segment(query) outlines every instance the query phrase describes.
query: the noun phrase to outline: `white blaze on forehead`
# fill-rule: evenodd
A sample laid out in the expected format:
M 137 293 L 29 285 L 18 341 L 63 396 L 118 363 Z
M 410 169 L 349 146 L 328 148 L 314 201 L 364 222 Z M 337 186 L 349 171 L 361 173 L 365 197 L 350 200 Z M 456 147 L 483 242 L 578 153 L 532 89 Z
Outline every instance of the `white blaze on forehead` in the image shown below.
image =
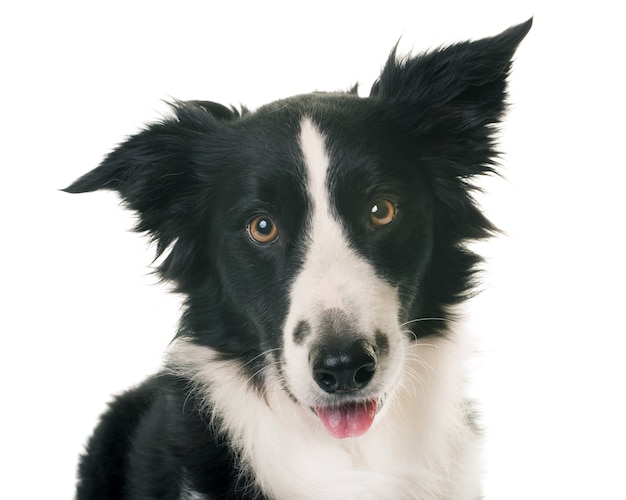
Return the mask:
M 329 208 L 327 188 L 326 186 L 328 169 L 330 161 L 326 150 L 324 137 L 310 119 L 305 117 L 301 122 L 300 143 L 307 172 L 308 189 L 313 203 L 314 215 L 318 215 Z
M 309 348 L 320 339 L 320 329 L 323 324 L 324 312 L 330 309 L 341 310 L 352 322 L 350 330 L 373 343 L 377 331 L 389 335 L 390 346 L 389 363 L 397 354 L 397 346 L 400 341 L 398 318 L 399 299 L 396 288 L 377 274 L 373 265 L 354 250 L 334 208 L 328 182 L 331 161 L 326 148 L 324 136 L 319 129 L 308 117 L 302 119 L 299 140 L 304 162 L 308 194 L 311 208 L 307 222 L 305 255 L 302 267 L 295 277 L 290 293 L 290 304 L 284 327 L 284 345 L 283 358 L 285 379 L 293 394 L 301 401 L 310 401 L 319 390 L 310 374 L 309 365 Z M 301 322 L 306 322 L 311 332 L 303 343 L 296 343 L 293 333 Z M 376 380 L 393 378 L 389 376 L 377 375 Z M 390 372 L 379 366 L 377 373 Z
M 325 309 L 336 308 L 344 308 L 345 305 L 339 292 L 340 285 L 337 281 L 339 277 L 335 268 L 337 260 L 352 255 L 339 223 L 333 215 L 328 190 L 328 176 L 330 161 L 326 149 L 324 137 L 312 121 L 305 117 L 301 123 L 300 144 L 306 169 L 307 184 L 312 210 L 310 222 L 311 228 L 308 237 L 308 251 L 300 281 L 306 282 L 308 291 L 314 293 L 314 305 Z
M 301 121 L 300 143 L 306 171 L 307 185 L 311 206 L 311 214 L 308 222 L 307 249 L 303 266 L 294 283 L 291 295 L 291 305 L 286 327 L 288 335 L 300 320 L 315 321 L 321 311 L 328 309 L 344 309 L 349 317 L 358 318 L 364 334 L 374 334 L 373 328 L 390 328 L 389 324 L 380 324 L 380 316 L 376 314 L 380 304 L 386 302 L 385 298 L 397 299 L 395 289 L 378 277 L 371 264 L 357 254 L 351 246 L 337 215 L 333 209 L 328 180 L 330 163 L 324 137 L 318 127 L 307 116 Z

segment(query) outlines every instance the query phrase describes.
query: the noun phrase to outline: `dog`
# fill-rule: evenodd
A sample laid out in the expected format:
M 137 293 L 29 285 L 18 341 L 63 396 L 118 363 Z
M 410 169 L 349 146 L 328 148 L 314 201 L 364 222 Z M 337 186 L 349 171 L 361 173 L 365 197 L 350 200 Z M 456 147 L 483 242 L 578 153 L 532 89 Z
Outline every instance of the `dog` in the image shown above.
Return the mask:
M 251 111 L 205 101 L 173 102 L 171 115 L 128 138 L 98 166 L 65 189 L 70 194 L 113 189 L 137 216 L 137 231 L 148 234 L 156 245 L 160 276 L 185 298 L 180 324 L 159 373 L 113 400 L 88 442 L 78 468 L 77 499 L 471 499 L 480 497 L 480 433 L 474 405 L 464 396 L 465 362 L 472 348 L 460 325 L 459 306 L 474 292 L 481 259 L 467 245 L 497 232 L 472 198 L 476 177 L 494 172 L 498 164 L 495 131 L 506 110 L 506 87 L 514 52 L 531 27 L 532 19 L 492 37 L 450 45 L 416 56 L 399 57 L 395 47 L 367 97 L 359 97 L 357 87 L 345 92 L 313 93 L 280 100 Z

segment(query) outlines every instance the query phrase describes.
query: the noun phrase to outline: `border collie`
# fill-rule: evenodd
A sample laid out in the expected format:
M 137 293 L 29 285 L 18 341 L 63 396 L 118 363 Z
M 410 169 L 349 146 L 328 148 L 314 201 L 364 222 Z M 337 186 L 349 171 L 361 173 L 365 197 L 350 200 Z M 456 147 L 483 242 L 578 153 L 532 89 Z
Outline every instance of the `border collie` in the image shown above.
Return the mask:
M 158 374 L 113 400 L 90 440 L 78 466 L 78 499 L 470 499 L 480 497 L 479 439 L 473 406 L 464 395 L 464 362 L 472 346 L 459 328 L 457 307 L 472 293 L 479 259 L 466 244 L 495 232 L 471 196 L 475 177 L 493 172 L 496 165 L 495 130 L 506 109 L 506 84 L 514 52 L 531 27 L 532 19 L 490 38 L 455 44 L 422 55 L 399 58 L 394 49 L 368 97 L 359 97 L 356 88 L 344 93 L 315 93 L 279 100 L 253 112 L 206 101 L 175 102 L 172 115 L 127 139 L 96 168 L 65 189 L 72 193 L 113 189 L 138 216 L 137 230 L 151 236 L 161 260 L 157 270 L 185 299 L 180 326 Z

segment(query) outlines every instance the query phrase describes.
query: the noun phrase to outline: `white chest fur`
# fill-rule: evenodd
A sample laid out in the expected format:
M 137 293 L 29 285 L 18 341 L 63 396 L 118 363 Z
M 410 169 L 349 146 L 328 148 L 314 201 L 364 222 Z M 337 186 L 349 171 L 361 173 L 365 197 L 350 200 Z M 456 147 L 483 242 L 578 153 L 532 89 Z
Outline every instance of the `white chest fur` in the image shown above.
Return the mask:
M 172 348 L 169 364 L 193 379 L 211 406 L 262 489 L 277 500 L 308 499 L 473 499 L 479 496 L 479 470 L 476 459 L 477 438 L 467 419 L 467 408 L 461 394 L 465 350 L 455 342 L 443 340 L 414 345 L 397 391 L 389 397 L 370 431 L 360 438 L 339 440 L 328 435 L 311 410 L 292 401 L 279 384 L 269 384 L 270 388 L 263 397 L 251 388 L 235 363 L 218 360 L 211 349 L 179 341 Z

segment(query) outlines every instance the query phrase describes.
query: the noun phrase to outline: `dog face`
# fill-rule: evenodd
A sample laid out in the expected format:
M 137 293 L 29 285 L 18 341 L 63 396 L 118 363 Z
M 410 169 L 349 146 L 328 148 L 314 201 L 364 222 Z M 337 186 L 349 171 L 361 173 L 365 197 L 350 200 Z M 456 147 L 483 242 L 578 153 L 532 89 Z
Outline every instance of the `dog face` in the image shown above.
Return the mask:
M 345 437 L 365 432 L 402 367 L 404 345 L 417 335 L 409 330 L 403 333 L 401 324 L 417 313 L 418 291 L 433 248 L 433 202 L 424 173 L 405 157 L 410 146 L 394 127 L 395 118 L 385 118 L 384 107 L 349 94 L 313 94 L 270 105 L 229 125 L 229 146 L 209 177 L 220 188 L 207 197 L 207 257 L 216 285 L 229 322 L 237 322 L 219 339 L 207 326 L 216 323 L 204 313 L 188 315 L 196 342 L 219 343 L 230 357 L 250 356 L 244 362 L 261 387 L 266 391 L 264 375 L 273 370 L 272 379 L 283 381 L 283 389 L 300 403 L 314 409 L 334 436 Z M 191 296 L 194 311 L 211 309 L 215 297 Z M 359 117 L 358 132 L 354 127 L 355 117 Z
M 263 394 L 272 379 L 295 402 L 313 410 L 333 437 L 349 437 L 363 435 L 403 373 L 408 347 L 420 337 L 446 335 L 448 308 L 462 300 L 471 288 L 476 257 L 463 246 L 467 240 L 487 237 L 493 229 L 471 199 L 471 178 L 493 170 L 493 128 L 504 110 L 505 82 L 514 50 L 531 26 L 528 22 L 492 38 L 455 45 L 429 54 L 398 61 L 394 52 L 368 97 L 359 97 L 356 92 L 304 95 L 272 103 L 252 113 L 201 101 L 174 104 L 174 116 L 135 135 L 110 154 L 101 165 L 66 189 L 72 193 L 113 188 L 139 216 L 137 230 L 149 233 L 165 257 L 159 270 L 186 298 L 179 336 L 217 352 L 221 358 L 234 361 Z
M 294 399 L 316 410 L 333 434 L 342 437 L 364 432 L 387 390 L 392 386 L 402 365 L 404 344 L 417 336 L 409 330 L 402 334 L 401 324 L 418 312 L 417 293 L 433 248 L 433 201 L 422 172 L 404 158 L 408 146 L 394 128 L 395 118 L 384 119 L 385 108 L 351 95 L 324 94 L 300 97 L 267 107 L 245 121 L 245 128 L 233 134 L 243 143 L 224 164 L 238 165 L 236 182 L 221 180 L 222 190 L 211 200 L 217 215 L 209 227 L 222 227 L 213 236 L 215 271 L 233 313 L 241 313 L 250 326 L 236 329 L 242 337 L 232 338 L 235 348 L 252 340 L 250 365 L 258 375 L 276 366 L 276 376 Z M 264 144 L 280 144 L 280 148 L 267 151 Z M 355 117 L 359 117 L 357 132 L 354 127 Z M 257 141 L 260 146 L 251 150 L 250 146 Z

